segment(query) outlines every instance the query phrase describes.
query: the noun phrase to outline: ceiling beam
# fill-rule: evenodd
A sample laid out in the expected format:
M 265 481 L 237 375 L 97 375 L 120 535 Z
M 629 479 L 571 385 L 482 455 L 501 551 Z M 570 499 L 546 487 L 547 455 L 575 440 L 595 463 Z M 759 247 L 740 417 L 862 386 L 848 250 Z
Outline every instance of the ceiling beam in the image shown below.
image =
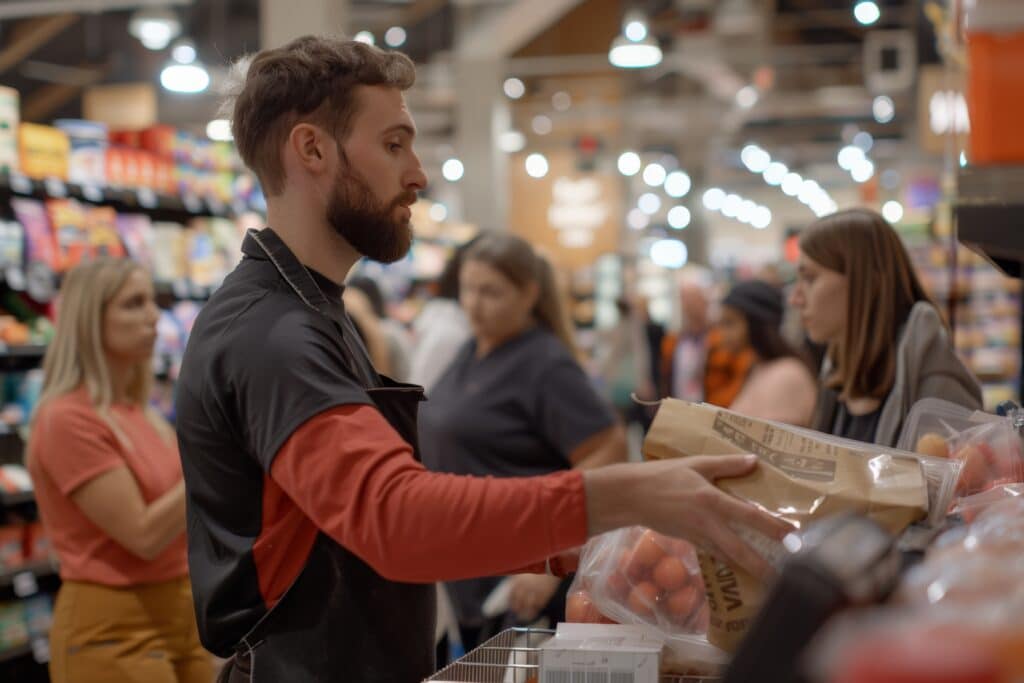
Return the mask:
M 194 0 L 21 0 L 0 3 L 0 20 L 5 20 L 37 16 L 52 15 L 65 12 L 96 13 L 108 11 L 133 9 L 151 7 L 158 7 L 191 5 Z
M 497 8 L 465 31 L 458 41 L 456 49 L 458 60 L 493 60 L 508 57 L 526 44 L 539 33 L 550 26 L 579 4 L 583 0 L 519 0 Z
M 7 46 L 0 51 L 0 73 L 4 72 L 21 61 L 51 40 L 64 30 L 76 22 L 79 17 L 75 14 L 60 14 L 53 16 L 30 20 L 18 25 L 12 32 L 11 38 Z
M 27 121 L 42 122 L 48 121 L 56 111 L 81 95 L 82 91 L 86 88 L 102 81 L 111 70 L 110 64 L 90 64 L 82 63 L 73 68 L 83 76 L 77 83 L 52 83 L 33 90 L 22 102 L 22 119 Z M 90 74 L 86 79 L 85 74 Z

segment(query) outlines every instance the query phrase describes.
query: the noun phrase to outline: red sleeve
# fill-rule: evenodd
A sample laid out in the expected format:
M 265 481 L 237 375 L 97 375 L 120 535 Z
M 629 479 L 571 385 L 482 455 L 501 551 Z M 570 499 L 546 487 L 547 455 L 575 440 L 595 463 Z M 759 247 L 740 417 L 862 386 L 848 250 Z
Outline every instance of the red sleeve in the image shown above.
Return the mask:
M 411 450 L 374 407 L 363 405 L 343 405 L 320 414 L 297 429 L 276 455 L 269 474 L 319 528 L 390 580 L 423 583 L 508 573 L 583 544 L 587 528 L 585 494 L 581 472 L 571 471 L 527 479 L 474 478 L 429 472 L 413 458 Z
M 32 454 L 63 495 L 68 496 L 81 486 L 103 473 L 126 464 L 121 454 L 121 447 L 115 435 L 93 408 L 73 402 L 71 398 L 60 397 L 42 408 L 34 423 L 32 430 Z

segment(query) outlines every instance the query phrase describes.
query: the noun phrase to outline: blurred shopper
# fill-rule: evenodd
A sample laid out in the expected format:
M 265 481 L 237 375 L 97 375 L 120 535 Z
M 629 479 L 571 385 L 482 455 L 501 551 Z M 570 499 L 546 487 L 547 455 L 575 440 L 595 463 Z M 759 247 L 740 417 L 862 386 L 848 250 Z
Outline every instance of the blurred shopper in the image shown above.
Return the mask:
M 377 282 L 371 278 L 364 276 L 355 276 L 348 280 L 344 297 L 351 297 L 357 293 L 361 293 L 369 307 L 368 312 L 375 318 L 376 327 L 383 338 L 383 354 L 385 359 L 378 370 L 400 382 L 409 381 L 412 347 L 409 334 L 402 324 L 388 315 L 384 296 Z
M 50 675 L 54 683 L 97 683 L 111 681 L 146 683 L 209 683 L 213 676 L 210 658 L 199 642 L 187 572 L 185 529 L 185 494 L 174 431 L 147 403 L 151 384 L 151 361 L 158 317 L 151 280 L 143 269 L 129 260 L 104 260 L 77 267 L 64 278 L 55 335 L 45 357 L 43 393 L 31 424 L 27 459 L 42 520 L 59 558 L 62 584 L 57 597 L 50 637 Z
M 599 398 L 578 362 L 571 325 L 558 292 L 552 267 L 525 241 L 509 234 L 491 234 L 482 237 L 466 252 L 460 275 L 460 298 L 473 332 L 473 338 L 461 349 L 420 412 L 421 444 L 424 464 L 434 471 L 474 476 L 523 477 L 573 469 L 581 470 L 626 460 L 624 432 L 606 404 Z M 459 622 L 463 647 L 470 649 L 499 625 L 484 618 L 481 605 L 502 579 L 493 577 L 448 583 L 448 588 Z M 561 621 L 568 582 L 551 576 L 523 575 L 513 579 L 510 608 L 524 622 L 533 621 L 542 611 Z
M 703 401 L 723 407 L 731 405 L 739 394 L 753 361 L 750 349 L 743 349 L 737 352 L 723 346 L 720 332 L 711 326 L 710 299 L 710 288 L 697 283 L 685 283 L 680 290 L 682 329 L 677 335 L 665 335 L 662 346 L 662 394 L 689 401 Z
M 753 352 L 754 361 L 739 395 L 729 408 L 750 417 L 777 421 L 805 427 L 809 426 L 813 416 L 817 393 L 817 385 L 807 363 L 782 335 L 781 330 L 785 309 L 783 295 L 780 289 L 760 280 L 738 283 L 723 300 L 718 328 L 721 333 L 723 345 L 727 350 L 737 355 L 748 349 Z
M 429 398 L 437 382 L 454 359 L 460 349 L 469 339 L 472 333 L 465 315 L 459 303 L 459 272 L 463 255 L 471 242 L 456 249 L 446 265 L 436 284 L 436 295 L 426 303 L 413 323 L 414 342 L 411 359 L 410 381 L 423 386 Z
M 799 310 L 811 340 L 829 346 L 821 377 L 823 383 L 813 425 L 818 430 L 863 441 L 895 447 L 905 419 L 915 402 L 932 396 L 973 409 L 981 408 L 981 391 L 976 379 L 958 358 L 940 313 L 923 289 L 898 234 L 880 215 L 870 210 L 854 209 L 833 214 L 813 224 L 802 234 L 798 281 L 790 300 Z
M 616 325 L 603 333 L 599 338 L 594 363 L 594 372 L 605 392 L 605 396 L 626 423 L 643 422 L 644 409 L 633 400 L 634 393 L 643 401 L 656 399 L 654 386 L 651 380 L 651 361 L 645 324 L 638 311 L 639 306 L 621 297 L 616 303 L 619 318 Z

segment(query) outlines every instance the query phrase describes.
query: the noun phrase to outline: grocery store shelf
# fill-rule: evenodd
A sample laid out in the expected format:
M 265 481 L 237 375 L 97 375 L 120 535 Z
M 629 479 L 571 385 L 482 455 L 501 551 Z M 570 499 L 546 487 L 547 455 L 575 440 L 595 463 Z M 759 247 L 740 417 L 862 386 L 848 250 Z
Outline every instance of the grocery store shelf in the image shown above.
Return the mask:
M 0 372 L 7 372 L 29 370 L 39 367 L 43 360 L 46 349 L 46 345 L 8 346 L 0 346 Z
M 27 573 L 29 573 L 39 579 L 49 578 L 59 576 L 59 570 L 55 563 L 48 560 L 46 561 L 29 563 L 18 567 L 7 569 L 0 569 L 0 589 L 13 585 L 16 576 Z
M 33 655 L 33 648 L 31 643 L 27 643 L 25 644 L 11 649 L 0 651 L 0 663 L 10 661 L 24 657 Z
M 38 199 L 52 198 L 57 199 L 69 197 L 95 204 L 112 206 L 119 211 L 149 214 L 153 219 L 185 223 L 193 217 L 229 217 L 240 211 L 251 208 L 245 205 L 229 206 L 215 199 L 195 196 L 176 196 L 159 193 L 146 189 L 127 189 L 86 186 L 54 180 L 45 181 L 33 180 L 18 175 L 0 174 L 0 195 L 23 196 Z
M 0 492 L 0 508 L 34 504 L 35 502 L 34 491 L 23 491 L 25 492 L 12 493 Z

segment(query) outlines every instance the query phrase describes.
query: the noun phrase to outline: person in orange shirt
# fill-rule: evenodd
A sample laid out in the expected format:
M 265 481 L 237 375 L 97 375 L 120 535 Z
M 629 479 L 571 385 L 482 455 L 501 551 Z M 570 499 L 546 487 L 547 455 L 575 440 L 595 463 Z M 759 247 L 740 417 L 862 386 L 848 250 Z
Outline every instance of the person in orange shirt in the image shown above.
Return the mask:
M 64 279 L 55 336 L 45 356 L 43 393 L 32 420 L 27 459 L 42 521 L 58 556 L 63 584 L 57 597 L 50 637 L 51 651 L 50 674 L 53 683 L 97 683 L 108 681 L 151 683 L 209 683 L 213 677 L 211 658 L 201 646 L 194 616 L 186 557 L 184 484 L 173 430 L 148 404 L 158 314 L 150 277 L 138 264 L 128 260 L 102 260 L 77 267 Z

